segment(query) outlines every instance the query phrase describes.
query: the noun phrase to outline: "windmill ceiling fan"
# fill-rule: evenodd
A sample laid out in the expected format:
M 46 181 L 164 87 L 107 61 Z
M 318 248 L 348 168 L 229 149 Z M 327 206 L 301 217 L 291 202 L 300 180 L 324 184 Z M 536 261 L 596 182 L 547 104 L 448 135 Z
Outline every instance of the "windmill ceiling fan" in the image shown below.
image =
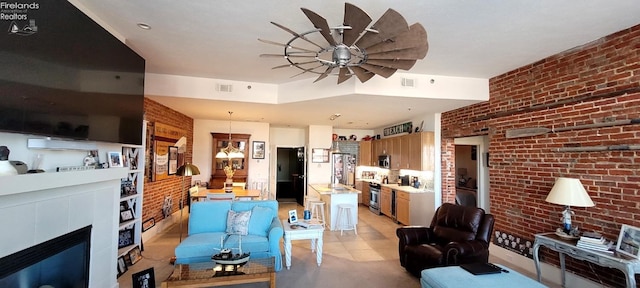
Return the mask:
M 367 27 L 373 21 L 366 12 L 351 4 L 345 3 L 344 21 L 341 26 L 330 27 L 326 19 L 314 12 L 305 8 L 300 8 L 316 29 L 301 33 L 297 33 L 286 27 L 274 22 L 272 24 L 293 35 L 287 43 L 282 43 L 262 39 L 258 41 L 284 47 L 284 54 L 261 54 L 260 57 L 283 57 L 290 63 L 272 68 L 295 67 L 303 71 L 291 77 L 307 73 L 320 74 L 314 83 L 325 78 L 332 73 L 335 68 L 339 68 L 338 77 L 338 85 L 355 75 L 363 83 L 370 79 L 376 74 L 386 78 L 392 75 L 399 69 L 408 70 L 413 67 L 417 60 L 425 57 L 428 49 L 427 34 L 423 26 L 418 23 L 409 26 L 406 21 L 399 13 L 392 9 L 388 9 L 373 26 Z M 326 40 L 329 45 L 322 45 L 313 37 Z M 314 60 L 305 61 L 306 57 Z

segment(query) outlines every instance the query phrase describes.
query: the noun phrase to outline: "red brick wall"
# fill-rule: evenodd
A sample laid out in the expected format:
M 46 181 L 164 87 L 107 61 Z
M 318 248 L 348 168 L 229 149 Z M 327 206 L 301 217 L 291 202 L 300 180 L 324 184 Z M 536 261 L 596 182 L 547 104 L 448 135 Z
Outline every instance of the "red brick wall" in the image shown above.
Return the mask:
M 181 192 L 185 194 L 185 204 L 186 202 L 186 192 L 191 182 L 191 177 L 185 177 L 184 182 L 184 186 L 181 190 L 182 180 L 182 176 L 169 176 L 169 178 L 152 182 L 148 182 L 148 175 L 146 175 L 145 180 L 143 200 L 142 219 L 145 221 L 153 217 L 157 223 L 163 219 L 162 207 L 165 196 L 170 196 L 173 200 L 173 212 L 178 211 L 181 197 Z M 192 162 L 193 134 L 193 119 L 189 117 L 145 97 L 144 108 L 145 114 L 144 118 L 149 122 L 158 122 L 186 130 L 187 144 L 187 148 L 185 154 L 185 162 Z
M 640 143 L 640 124 L 576 130 L 520 138 L 506 139 L 505 132 L 510 129 L 536 127 L 554 128 L 608 121 L 640 118 L 640 25 L 639 25 L 490 79 L 490 101 L 442 114 L 443 186 L 443 199 L 451 203 L 454 191 L 453 166 L 453 138 L 488 134 L 490 159 L 489 175 L 491 212 L 497 217 L 495 229 L 532 240 L 535 233 L 554 231 L 560 224 L 562 206 L 544 202 L 556 177 L 580 178 L 596 207 L 575 208 L 574 224 L 585 230 L 599 231 L 609 239 L 616 240 L 621 224 L 640 225 L 640 150 L 587 152 L 557 152 L 557 148 L 581 146 L 604 146 Z M 568 259 L 567 268 L 584 277 L 613 286 L 625 286 L 622 273 L 616 270 L 594 266 L 595 274 L 586 262 Z M 543 261 L 558 265 L 558 254 L 542 249 Z

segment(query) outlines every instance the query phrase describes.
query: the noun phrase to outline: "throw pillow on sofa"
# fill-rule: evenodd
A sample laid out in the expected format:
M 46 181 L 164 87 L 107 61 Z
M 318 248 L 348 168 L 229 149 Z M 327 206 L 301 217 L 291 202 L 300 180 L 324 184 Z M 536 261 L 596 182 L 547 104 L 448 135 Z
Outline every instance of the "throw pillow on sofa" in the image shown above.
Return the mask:
M 249 222 L 248 233 L 252 235 L 256 235 L 265 237 L 268 235 L 268 231 L 271 226 L 272 221 L 275 214 L 271 208 L 262 206 L 254 206 L 251 211 L 251 216 Z
M 229 209 L 227 219 L 227 226 L 226 233 L 230 234 L 247 235 L 249 226 L 249 221 L 251 217 L 251 211 L 236 212 Z

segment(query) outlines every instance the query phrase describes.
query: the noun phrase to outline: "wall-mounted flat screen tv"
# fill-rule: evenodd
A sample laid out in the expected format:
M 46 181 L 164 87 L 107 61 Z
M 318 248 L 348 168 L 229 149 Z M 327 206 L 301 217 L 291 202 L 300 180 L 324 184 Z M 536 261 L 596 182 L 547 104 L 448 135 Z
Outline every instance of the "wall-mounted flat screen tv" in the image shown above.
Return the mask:
M 0 131 L 47 136 L 54 138 L 86 140 L 130 144 L 142 144 L 145 60 L 127 46 L 66 0 L 19 0 L 2 2 L 0 6 L 0 51 Z

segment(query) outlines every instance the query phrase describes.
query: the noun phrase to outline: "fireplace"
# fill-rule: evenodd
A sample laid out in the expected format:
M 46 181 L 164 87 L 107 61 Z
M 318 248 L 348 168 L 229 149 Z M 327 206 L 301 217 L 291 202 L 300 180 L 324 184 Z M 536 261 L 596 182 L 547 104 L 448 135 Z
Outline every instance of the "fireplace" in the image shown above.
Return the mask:
M 89 287 L 89 266 L 91 235 L 92 226 L 90 225 L 9 255 L 0 259 L 0 287 Z
M 91 226 L 88 265 L 89 272 L 88 288 L 118 288 L 117 274 L 119 207 L 121 178 L 127 177 L 129 168 L 114 168 L 72 172 L 46 173 L 39 173 L 2 177 L 2 186 L 0 186 L 0 218 L 8 221 L 0 221 L 0 230 L 3 234 L 0 246 L 0 259 L 18 252 L 86 227 Z M 119 151 L 114 148 L 107 148 L 107 151 Z

